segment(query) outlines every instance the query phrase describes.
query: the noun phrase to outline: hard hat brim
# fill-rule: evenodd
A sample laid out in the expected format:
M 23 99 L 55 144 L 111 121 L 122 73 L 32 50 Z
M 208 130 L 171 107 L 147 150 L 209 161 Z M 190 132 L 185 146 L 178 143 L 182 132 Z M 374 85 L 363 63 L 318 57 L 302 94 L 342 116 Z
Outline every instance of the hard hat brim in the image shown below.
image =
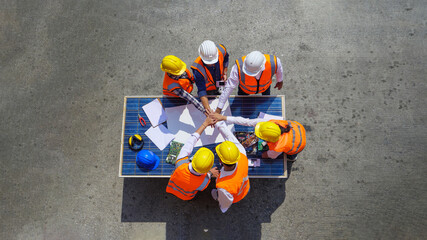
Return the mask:
M 214 64 L 218 62 L 218 54 L 217 54 L 215 59 L 209 60 L 205 59 L 201 56 L 200 56 L 204 64 Z
M 185 63 L 183 61 L 183 65 L 182 69 L 175 75 L 181 75 L 185 72 L 186 68 L 187 67 Z
M 264 139 L 263 139 L 262 135 L 260 131 L 260 128 L 261 124 L 260 123 L 255 126 L 255 130 L 253 131 L 255 131 L 255 135 L 259 138 L 263 140 L 266 140 Z
M 264 70 L 265 68 L 266 59 L 264 57 L 264 61 L 261 68 L 258 71 L 254 72 L 250 72 L 246 67 L 245 63 L 246 59 L 244 60 L 243 65 L 243 71 L 246 75 L 254 77 L 255 76 L 260 72 Z

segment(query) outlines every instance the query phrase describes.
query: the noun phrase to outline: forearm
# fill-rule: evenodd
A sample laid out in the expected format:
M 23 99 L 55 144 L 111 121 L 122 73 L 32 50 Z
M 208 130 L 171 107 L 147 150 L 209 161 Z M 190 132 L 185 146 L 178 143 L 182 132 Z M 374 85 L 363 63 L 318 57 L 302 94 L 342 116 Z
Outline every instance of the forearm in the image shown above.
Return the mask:
M 183 146 L 181 149 L 180 153 L 178 155 L 177 159 L 180 159 L 189 156 L 192 152 L 195 144 L 198 140 L 200 138 L 200 134 L 196 133 L 193 133 Z
M 209 124 L 205 122 L 203 122 L 201 126 L 197 129 L 195 133 L 199 134 L 199 136 L 201 135 L 206 128 L 207 126 L 208 128 Z
M 228 129 L 226 124 L 223 122 L 218 122 L 216 125 L 216 126 L 226 141 L 230 141 L 234 143 L 241 153 L 246 155 L 246 151 L 244 148 L 232 132 Z
M 225 120 L 227 123 L 240 125 L 245 126 L 255 126 L 260 122 L 265 122 L 266 120 L 261 118 L 251 119 L 245 118 L 238 116 L 237 117 L 231 116 L 227 116 Z
M 283 70 L 281 62 L 279 58 L 277 56 L 277 71 L 276 76 L 277 82 L 282 82 L 283 80 Z
M 208 98 L 206 96 L 202 96 L 201 98 L 200 96 L 200 99 L 204 108 L 206 109 L 210 109 L 209 102 Z
M 181 88 L 182 89 L 178 89 L 174 90 L 174 93 L 182 98 L 186 100 L 192 104 L 200 111 L 203 113 L 205 112 L 205 110 L 202 104 L 193 96 L 192 95 Z

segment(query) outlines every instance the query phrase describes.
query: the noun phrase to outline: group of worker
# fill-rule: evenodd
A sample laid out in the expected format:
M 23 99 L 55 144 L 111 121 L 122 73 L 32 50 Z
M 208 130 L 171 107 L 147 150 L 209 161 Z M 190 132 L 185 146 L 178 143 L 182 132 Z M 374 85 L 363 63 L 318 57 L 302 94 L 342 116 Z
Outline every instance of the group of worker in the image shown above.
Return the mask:
M 229 55 L 225 47 L 221 44 L 216 44 L 212 41 L 206 39 L 199 47 L 199 56 L 191 66 L 191 71 L 187 68 L 185 63 L 175 56 L 171 55 L 164 57 L 161 64 L 161 68 L 165 73 L 163 85 L 163 95 L 178 97 L 185 99 L 206 115 L 205 121 L 191 136 L 183 146 L 177 157 L 174 171 L 165 190 L 183 200 L 192 200 L 198 192 L 206 189 L 212 177 L 216 177 L 216 189 L 212 189 L 211 193 L 214 200 L 218 201 L 220 209 L 224 214 L 232 204 L 240 201 L 246 196 L 250 189 L 248 173 L 248 160 L 245 149 L 230 130 L 226 126 L 224 122 L 255 127 L 254 132 L 257 137 L 267 142 L 269 150 L 262 153 L 262 158 L 268 158 L 275 159 L 283 154 L 291 161 L 295 161 L 298 153 L 304 149 L 306 143 L 304 126 L 295 121 L 283 120 L 248 119 L 238 116 L 222 116 L 221 112 L 231 93 L 238 86 L 238 95 L 247 95 L 256 94 L 269 95 L 273 76 L 276 75 L 277 82 L 275 86 L 279 91 L 283 85 L 283 69 L 279 58 L 273 55 L 263 54 L 258 51 L 254 51 L 241 58 L 237 59 L 227 79 L 227 73 L 229 62 Z M 212 151 L 204 147 L 200 148 L 194 155 L 190 157 L 194 147 L 203 132 L 209 126 L 213 126 L 220 131 L 225 141 L 217 145 L 215 150 L 219 158 L 221 169 L 214 167 L 214 155 Z M 217 108 L 213 111 L 209 105 L 207 95 L 220 95 Z M 194 82 L 197 86 L 200 102 L 191 94 Z

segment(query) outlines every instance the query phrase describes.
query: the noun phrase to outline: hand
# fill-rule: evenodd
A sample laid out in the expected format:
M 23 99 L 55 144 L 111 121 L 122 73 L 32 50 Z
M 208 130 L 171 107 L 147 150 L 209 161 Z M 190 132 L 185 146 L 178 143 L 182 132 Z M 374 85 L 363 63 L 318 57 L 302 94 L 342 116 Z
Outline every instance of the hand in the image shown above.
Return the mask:
M 207 126 L 205 127 L 209 126 L 213 127 L 214 125 L 214 124 L 218 121 L 209 117 L 206 117 L 205 121 L 204 121 L 203 125 Z
M 218 177 L 220 172 L 217 168 L 218 167 L 216 167 L 212 168 L 209 172 L 213 175 L 211 176 L 217 178 Z
M 277 82 L 274 88 L 278 88 L 278 90 L 282 90 L 281 89 L 283 85 L 283 81 L 281 82 Z
M 221 79 L 221 80 L 225 82 L 227 79 L 227 75 L 228 74 L 224 73 Z
M 209 114 L 209 118 L 213 119 L 217 121 L 227 120 L 226 119 L 226 117 L 222 115 L 221 114 L 216 112 L 213 112 Z
M 210 115 L 211 112 L 212 114 L 213 110 L 209 107 L 207 108 L 205 108 L 205 115 L 208 116 Z

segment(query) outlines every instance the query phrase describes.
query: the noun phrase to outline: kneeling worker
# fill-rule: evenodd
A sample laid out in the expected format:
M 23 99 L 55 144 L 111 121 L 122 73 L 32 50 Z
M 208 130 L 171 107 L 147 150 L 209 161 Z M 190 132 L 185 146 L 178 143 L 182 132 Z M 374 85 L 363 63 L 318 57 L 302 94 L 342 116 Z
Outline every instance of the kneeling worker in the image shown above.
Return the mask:
M 182 98 L 193 104 L 196 108 L 206 115 L 207 115 L 206 111 L 202 104 L 195 97 L 191 95 L 193 88 L 194 81 L 194 77 L 190 71 L 190 70 L 186 68 L 186 64 L 182 60 L 177 57 L 172 55 L 167 55 L 169 56 L 164 57 L 160 66 L 161 70 L 165 72 L 163 84 L 163 94 L 167 96 L 178 97 Z
M 210 118 L 220 121 L 225 121 L 228 123 L 236 124 L 246 126 L 255 126 L 255 135 L 259 138 L 266 141 L 270 149 L 262 154 L 262 158 L 268 158 L 275 159 L 283 153 L 287 155 L 287 158 L 291 161 L 295 161 L 298 153 L 304 149 L 306 144 L 306 134 L 304 126 L 298 122 L 286 120 L 271 120 L 267 121 L 261 118 L 251 119 L 241 117 L 225 116 L 218 113 L 211 113 Z
M 216 125 L 226 141 L 216 146 L 216 152 L 219 157 L 220 163 L 222 166 L 219 176 L 216 180 L 216 185 L 217 189 L 213 189 L 211 192 L 213 198 L 219 202 L 219 206 L 222 212 L 225 213 L 233 203 L 236 203 L 243 199 L 248 193 L 250 189 L 250 185 L 248 175 L 248 160 L 245 149 L 238 141 L 234 135 L 226 126 L 223 121 L 216 124 Z
M 175 169 L 169 181 L 166 192 L 173 194 L 183 200 L 190 200 L 194 198 L 198 191 L 203 191 L 209 184 L 212 176 L 217 177 L 218 175 L 218 170 L 216 167 L 212 168 L 214 161 L 214 155 L 211 150 L 203 147 L 196 152 L 191 163 L 188 156 L 192 153 L 194 146 L 207 126 L 212 125 L 213 121 L 209 118 L 206 118 L 205 122 L 191 136 L 183 146 L 177 158 L 175 165 Z

